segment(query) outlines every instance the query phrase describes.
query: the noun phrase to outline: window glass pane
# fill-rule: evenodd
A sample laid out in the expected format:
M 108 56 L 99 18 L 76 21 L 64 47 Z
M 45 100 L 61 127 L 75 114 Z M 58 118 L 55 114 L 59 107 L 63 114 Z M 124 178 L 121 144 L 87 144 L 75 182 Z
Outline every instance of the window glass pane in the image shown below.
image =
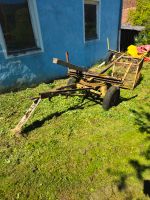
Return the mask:
M 0 0 L 0 22 L 4 36 L 7 48 L 7 52 L 9 55 L 29 50 L 30 49 L 31 50 L 36 48 L 36 45 L 33 31 L 31 21 L 28 4 L 27 0 Z
M 96 39 L 97 37 L 97 5 L 89 4 L 85 4 L 84 8 L 85 10 L 85 40 L 87 40 Z

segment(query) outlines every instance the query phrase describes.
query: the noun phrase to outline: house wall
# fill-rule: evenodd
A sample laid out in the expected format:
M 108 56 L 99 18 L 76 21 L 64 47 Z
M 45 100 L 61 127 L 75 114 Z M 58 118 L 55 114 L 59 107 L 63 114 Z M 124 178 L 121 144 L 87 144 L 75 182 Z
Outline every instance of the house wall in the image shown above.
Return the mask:
M 123 9 L 131 8 L 136 7 L 136 0 L 123 0 Z
M 84 40 L 84 29 L 83 6 L 83 0 L 54 0 L 43 0 L 36 0 L 40 24 L 43 43 L 44 51 L 36 54 L 20 56 L 6 59 L 3 52 L 2 46 L 0 44 L 0 92 L 5 91 L 8 89 L 12 89 L 30 86 L 43 82 L 47 82 L 54 79 L 66 76 L 68 70 L 62 67 L 52 64 L 52 58 L 57 57 L 61 59 L 65 59 L 65 52 L 69 50 L 70 58 L 70 62 L 78 65 L 85 66 L 90 66 L 106 56 L 107 50 L 107 36 L 110 40 L 110 45 L 112 49 L 117 49 L 118 43 L 118 31 L 120 24 L 121 0 L 100 0 L 100 6 L 99 13 L 100 39 L 98 40 L 86 42 Z
M 122 24 L 129 24 L 128 19 L 128 15 L 131 10 L 135 10 L 136 8 L 136 0 L 123 0 L 123 4 L 122 17 Z

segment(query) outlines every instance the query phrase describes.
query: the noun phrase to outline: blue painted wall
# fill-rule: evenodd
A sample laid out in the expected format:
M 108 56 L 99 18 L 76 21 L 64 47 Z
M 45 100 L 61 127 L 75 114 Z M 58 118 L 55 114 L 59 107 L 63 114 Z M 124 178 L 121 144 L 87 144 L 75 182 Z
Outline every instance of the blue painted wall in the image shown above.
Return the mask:
M 100 29 L 100 40 L 90 41 L 85 43 L 84 40 L 83 7 L 83 0 L 43 0 L 36 0 L 37 4 L 40 25 L 44 48 L 44 52 L 39 53 L 32 55 L 26 55 L 19 57 L 14 57 L 6 60 L 2 51 L 2 47 L 0 45 L 0 91 L 2 91 L 13 88 L 20 88 L 23 86 L 31 86 L 38 83 L 52 80 L 56 78 L 63 77 L 67 74 L 67 69 L 63 68 L 63 67 L 52 64 L 52 58 L 57 57 L 65 60 L 65 52 L 69 50 L 70 57 L 70 61 L 75 64 L 80 65 L 86 66 L 90 66 L 100 59 L 105 57 L 107 52 L 107 41 L 106 43 L 107 36 L 110 40 L 110 44 L 112 49 L 117 49 L 118 38 L 118 34 L 120 22 L 121 4 L 122 0 L 101 0 L 100 3 L 99 21 Z

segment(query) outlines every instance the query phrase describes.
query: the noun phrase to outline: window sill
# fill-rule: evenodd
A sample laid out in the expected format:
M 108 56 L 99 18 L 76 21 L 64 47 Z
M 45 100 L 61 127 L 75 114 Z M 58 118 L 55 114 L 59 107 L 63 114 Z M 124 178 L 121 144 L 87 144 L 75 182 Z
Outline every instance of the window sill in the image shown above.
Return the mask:
M 33 55 L 36 54 L 43 53 L 44 52 L 43 49 L 39 48 L 37 48 L 33 50 L 28 51 L 30 50 L 26 51 L 21 51 L 17 53 L 16 53 L 9 55 L 11 54 L 7 54 L 5 58 L 8 59 L 20 57 Z
M 96 43 L 100 41 L 100 39 L 98 37 L 97 39 L 85 40 L 84 42 L 85 44 Z

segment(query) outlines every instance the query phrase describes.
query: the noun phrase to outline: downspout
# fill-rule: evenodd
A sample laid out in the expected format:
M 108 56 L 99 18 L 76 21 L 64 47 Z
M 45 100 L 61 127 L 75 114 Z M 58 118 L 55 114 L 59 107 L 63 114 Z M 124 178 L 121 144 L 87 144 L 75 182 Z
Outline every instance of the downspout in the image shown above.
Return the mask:
M 120 49 L 121 35 L 121 28 L 122 14 L 123 4 L 123 0 L 120 0 L 120 7 L 119 20 L 118 27 L 118 31 L 117 44 L 118 42 L 117 47 L 118 45 L 117 49 L 120 53 Z

